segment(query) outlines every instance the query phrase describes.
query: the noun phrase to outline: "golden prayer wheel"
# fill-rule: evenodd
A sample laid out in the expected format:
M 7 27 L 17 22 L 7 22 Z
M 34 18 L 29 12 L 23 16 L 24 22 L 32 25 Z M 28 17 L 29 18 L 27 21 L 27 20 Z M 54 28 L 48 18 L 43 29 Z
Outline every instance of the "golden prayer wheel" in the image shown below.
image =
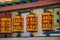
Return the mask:
M 28 15 L 27 16 L 27 32 L 38 32 L 38 15 L 37 15 L 33 13 L 32 13 Z
M 12 33 L 12 27 L 11 22 L 11 18 L 5 17 L 6 18 L 1 18 L 1 33 Z
M 13 32 L 24 32 L 24 20 L 23 16 L 17 15 L 15 17 L 14 15 L 13 22 Z
M 54 14 L 51 12 L 48 11 L 42 14 L 42 31 L 54 31 Z

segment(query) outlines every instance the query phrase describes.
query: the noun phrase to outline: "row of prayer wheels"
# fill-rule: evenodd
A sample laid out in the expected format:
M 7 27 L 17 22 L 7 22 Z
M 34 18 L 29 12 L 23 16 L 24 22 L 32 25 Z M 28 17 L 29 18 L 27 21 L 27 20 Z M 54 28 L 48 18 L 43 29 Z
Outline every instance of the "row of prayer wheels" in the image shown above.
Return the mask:
M 12 24 L 12 19 L 8 17 L 1 18 L 1 22 L 0 25 L 1 25 L 0 29 L 0 33 L 8 33 L 17 32 L 21 33 L 24 32 L 24 17 L 19 15 L 17 15 L 13 17 L 13 22 Z M 46 12 L 42 14 L 42 31 L 54 31 L 54 14 L 50 12 Z M 26 23 L 27 21 L 26 26 L 26 31 L 29 32 L 38 32 L 38 15 L 34 13 L 29 13 L 31 14 L 27 15 L 26 21 L 27 19 Z
M 20 33 L 24 32 L 24 17 L 19 15 L 17 15 L 13 17 L 13 25 L 12 23 L 12 19 L 8 17 L 1 18 L 1 24 L 0 24 L 1 26 L 0 31 L 1 29 L 0 33 L 12 33 L 13 32 L 14 33 L 19 32 Z M 27 16 L 26 21 L 27 19 L 27 25 L 26 23 L 27 27 L 26 29 L 27 31 L 28 32 L 38 32 L 38 18 L 36 14 L 32 13 L 28 15 Z

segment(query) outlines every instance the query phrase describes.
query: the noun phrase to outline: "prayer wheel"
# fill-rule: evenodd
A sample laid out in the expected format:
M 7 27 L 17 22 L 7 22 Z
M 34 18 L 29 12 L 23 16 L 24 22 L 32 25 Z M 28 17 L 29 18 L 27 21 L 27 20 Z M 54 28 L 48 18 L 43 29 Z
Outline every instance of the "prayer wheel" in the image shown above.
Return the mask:
M 31 12 L 28 16 L 27 14 L 27 32 L 38 32 L 38 16 L 36 14 L 32 13 Z
M 11 22 L 11 18 L 7 17 L 3 17 L 5 18 L 1 18 L 1 33 L 12 33 L 12 27 Z
M 24 32 L 24 20 L 23 16 L 17 15 L 15 17 L 14 15 L 13 22 L 13 32 Z
M 42 14 L 42 31 L 54 31 L 54 14 L 52 12 L 48 11 Z

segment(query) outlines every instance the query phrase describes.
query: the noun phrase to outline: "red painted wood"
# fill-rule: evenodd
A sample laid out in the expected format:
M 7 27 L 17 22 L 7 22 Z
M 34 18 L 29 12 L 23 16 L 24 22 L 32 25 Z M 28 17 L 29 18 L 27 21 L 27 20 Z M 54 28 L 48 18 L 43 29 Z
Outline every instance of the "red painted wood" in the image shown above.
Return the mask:
M 12 38 L 12 34 L 7 34 L 8 39 L 9 38 Z
M 12 18 L 12 13 L 7 13 L 7 15 L 5 16 Z
M 0 34 L 0 38 L 4 38 L 4 34 Z
M 21 4 L 13 6 L 1 7 L 0 9 L 0 13 L 2 11 L 13 10 L 18 9 L 27 8 L 39 6 L 50 5 L 51 4 L 60 3 L 60 0 L 46 0 L 44 1 L 40 1 L 31 3 Z

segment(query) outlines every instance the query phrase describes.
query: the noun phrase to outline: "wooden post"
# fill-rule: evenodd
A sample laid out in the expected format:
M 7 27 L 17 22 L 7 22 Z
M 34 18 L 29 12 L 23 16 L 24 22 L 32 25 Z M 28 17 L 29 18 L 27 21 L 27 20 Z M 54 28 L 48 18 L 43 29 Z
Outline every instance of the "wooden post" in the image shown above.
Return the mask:
M 58 11 L 59 17 L 59 28 L 58 26 L 57 30 L 60 30 L 60 10 Z
M 60 11 L 58 12 L 59 14 L 59 29 L 60 27 Z

